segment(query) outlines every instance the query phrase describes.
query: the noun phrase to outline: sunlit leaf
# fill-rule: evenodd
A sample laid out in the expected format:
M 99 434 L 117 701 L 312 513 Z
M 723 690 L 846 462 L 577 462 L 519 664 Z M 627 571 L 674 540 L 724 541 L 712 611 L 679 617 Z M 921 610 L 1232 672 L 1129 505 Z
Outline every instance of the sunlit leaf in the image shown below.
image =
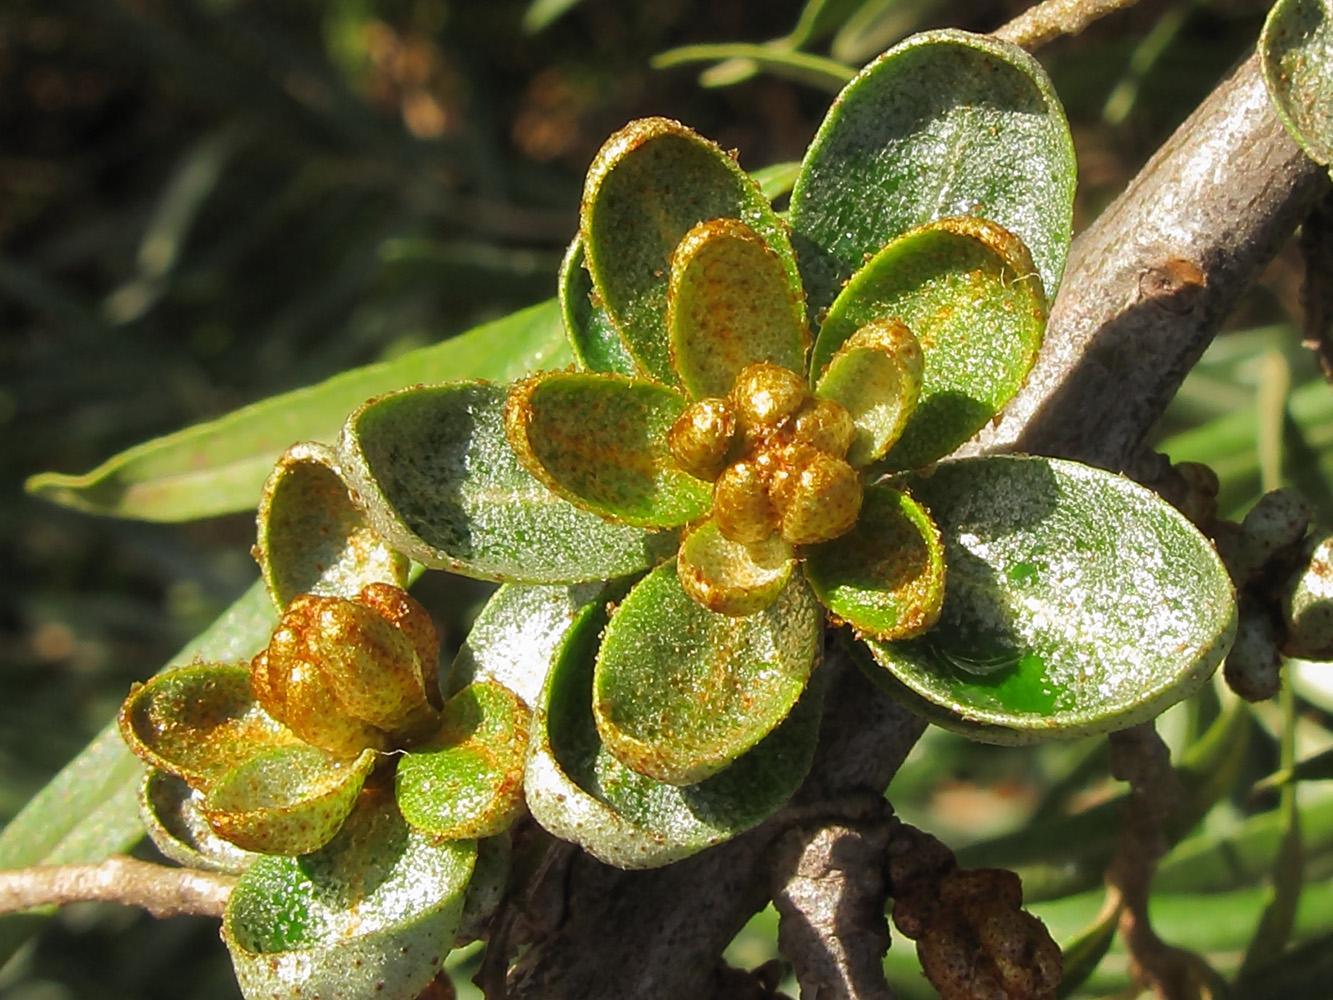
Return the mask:
M 785 265 L 753 229 L 736 219 L 717 219 L 699 223 L 684 236 L 671 257 L 667 326 L 673 365 L 693 398 L 726 396 L 742 369 L 755 362 L 769 362 L 797 371 L 804 371 L 808 334 L 805 323 L 803 290 Z
M 264 481 L 282 452 L 297 440 L 333 440 L 347 414 L 371 396 L 409 385 L 467 378 L 512 379 L 536 369 L 565 366 L 571 360 L 556 302 L 551 301 L 516 313 L 453 338 L 394 359 L 345 372 L 316 385 L 291 391 L 250 405 L 225 416 L 146 442 L 115 456 L 85 475 L 45 473 L 32 477 L 25 486 L 34 495 L 84 511 L 155 521 L 183 521 L 256 508 Z
M 522 810 L 521 784 L 528 742 L 530 712 L 517 695 L 492 680 L 468 685 L 445 704 L 442 732 L 432 740 L 403 754 L 395 772 L 398 803 L 407 822 L 418 830 L 445 839 L 470 839 L 491 836 L 505 831 Z
M 741 618 L 709 611 L 683 591 L 674 563 L 664 563 L 635 586 L 615 610 L 598 652 L 592 705 L 601 739 L 616 757 L 640 773 L 674 784 L 693 784 L 721 771 L 761 740 L 792 710 L 822 649 L 822 610 L 802 577 L 795 574 L 778 598 L 762 611 Z
M 948 578 L 944 605 L 938 627 L 919 640 L 867 644 L 884 670 L 870 672 L 894 694 L 936 723 L 985 742 L 1020 743 L 1120 729 L 1151 718 L 1204 683 L 1229 649 L 1235 629 L 1235 600 L 1229 578 L 1210 543 L 1183 516 L 1155 494 L 1122 477 L 1074 463 L 1042 458 L 997 457 L 946 463 L 929 474 L 906 476 L 900 481 L 933 514 L 945 541 Z
M 678 391 L 652 382 L 607 375 L 564 372 L 535 376 L 515 386 L 505 407 L 506 436 L 522 464 L 548 488 L 575 505 L 614 521 L 643 528 L 675 528 L 706 513 L 712 500 L 709 485 L 678 469 L 667 448 L 668 433 L 688 402 Z
M 666 324 L 667 290 L 672 254 L 682 238 L 695 224 L 717 218 L 737 218 L 749 225 L 783 262 L 793 287 L 799 284 L 785 224 L 777 218 L 765 197 L 729 154 L 681 124 L 661 117 L 634 121 L 608 139 L 588 171 L 582 207 L 581 233 L 594 286 L 628 348 L 645 372 L 665 384 L 676 384 L 676 374 L 670 362 Z
M 852 625 L 856 632 L 880 639 L 895 639 L 918 635 L 935 623 L 945 594 L 945 560 L 939 532 L 926 510 L 908 495 L 883 486 L 867 486 L 860 518 L 854 530 L 836 539 L 805 550 L 805 573 L 818 598 L 835 618 Z
M 299 739 L 264 713 L 252 695 L 249 668 L 243 665 L 193 664 L 159 674 L 133 692 L 120 710 L 121 735 L 133 751 L 150 764 L 204 789 L 263 750 L 299 745 Z
M 145 773 L 139 792 L 140 819 L 155 847 L 167 858 L 185 867 L 236 873 L 243 871 L 257 857 L 254 853 L 243 849 L 218 835 L 208 823 L 203 810 L 204 795 L 188 786 L 183 780 L 154 768 Z
M 731 541 L 722 534 L 714 520 L 710 519 L 683 534 L 677 561 L 679 582 L 689 596 L 708 610 L 727 615 L 749 615 L 760 611 L 775 601 L 788 583 L 796 563 L 792 547 L 775 534 L 762 541 L 749 544 Z
M 610 579 L 650 567 L 674 547 L 674 536 L 612 524 L 559 498 L 522 467 L 504 435 L 505 387 L 481 383 L 458 383 L 407 390 L 371 401 L 350 417 L 340 444 L 340 457 L 350 482 L 364 500 L 369 521 L 391 545 L 422 564 L 484 579 L 532 582 L 572 582 Z
M 305 443 L 288 448 L 265 483 L 258 514 L 258 537 L 255 554 L 275 605 L 283 609 L 299 594 L 305 593 L 353 598 L 369 583 L 381 582 L 405 587 L 410 563 L 370 528 L 339 474 L 334 453 L 324 445 Z
M 832 362 L 841 346 L 871 322 L 896 320 L 906 325 L 920 344 L 925 364 L 919 396 L 904 432 L 885 459 L 891 468 L 916 468 L 951 452 L 995 415 L 1021 386 L 1040 348 L 1046 320 L 1045 298 L 1025 247 L 1009 233 L 993 224 L 968 217 L 942 220 L 900 236 L 865 264 L 842 290 L 830 308 L 814 348 L 811 370 L 819 372 Z
M 666 865 L 726 840 L 766 819 L 797 789 L 810 764 L 818 732 L 823 689 L 821 673 L 817 672 L 787 719 L 766 738 L 722 772 L 698 784 L 685 786 L 662 783 L 631 770 L 611 755 L 601 743 L 591 711 L 594 659 L 608 613 L 603 601 L 587 604 L 572 622 L 534 720 L 533 741 L 524 783 L 527 801 L 534 818 L 553 834 L 579 844 L 603 862 L 627 869 Z M 560 598 L 554 607 L 568 606 Z
M 271 854 L 304 855 L 327 844 L 347 818 L 365 781 L 377 762 L 374 750 L 366 750 L 354 761 L 339 760 L 313 747 L 300 745 L 272 748 L 256 754 L 211 784 L 202 806 L 209 823 L 219 835 L 247 850 Z
M 230 897 L 222 930 L 243 995 L 249 1000 L 277 996 L 301 998 L 337 997 L 341 1000 L 413 1000 L 435 976 L 452 942 L 462 914 L 464 895 L 476 858 L 475 841 L 439 841 L 414 831 L 402 820 L 387 789 L 367 791 L 337 836 L 319 852 L 299 857 L 264 856 L 248 868 Z
M 810 146 L 792 196 L 790 216 L 812 316 L 834 299 L 841 282 L 861 268 L 864 259 L 904 232 L 942 217 L 969 215 L 994 221 L 1017 235 L 1030 250 L 1045 290 L 1052 296 L 1058 286 L 1070 240 L 1075 173 L 1074 151 L 1063 111 L 1044 71 L 1030 55 L 1006 43 L 954 29 L 916 34 L 871 63 L 840 95 Z
M 846 456 L 848 463 L 859 468 L 881 458 L 900 437 L 917 405 L 924 371 L 924 357 L 920 344 L 910 330 L 896 318 L 881 318 L 865 324 L 840 345 L 825 364 L 816 369 L 818 396 L 840 404 L 852 417 L 855 434 Z
M 1333 60 L 1333 14 L 1324 0 L 1278 0 L 1269 12 L 1259 43 L 1261 63 L 1269 94 L 1284 125 L 1308 155 L 1323 166 L 1333 165 L 1333 76 L 1328 72 Z

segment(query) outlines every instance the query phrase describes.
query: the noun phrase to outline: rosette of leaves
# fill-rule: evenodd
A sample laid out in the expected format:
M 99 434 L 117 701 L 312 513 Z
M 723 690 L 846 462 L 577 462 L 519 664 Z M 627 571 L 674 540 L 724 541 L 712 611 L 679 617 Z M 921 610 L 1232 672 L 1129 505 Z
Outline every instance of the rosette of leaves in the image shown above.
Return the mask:
M 701 792 L 764 754 L 808 701 L 828 622 L 846 625 L 859 659 L 880 683 L 939 723 L 1002 743 L 1082 734 L 1143 721 L 1202 682 L 1222 658 L 1235 625 L 1227 575 L 1206 540 L 1170 506 L 1120 477 L 1067 462 L 1012 456 L 936 464 L 1001 411 L 1033 366 L 1069 242 L 1075 165 L 1066 121 L 1042 69 L 1025 52 L 992 39 L 947 30 L 913 37 L 870 64 L 837 99 L 796 174 L 789 211 L 782 217 L 731 155 L 674 120 L 635 121 L 608 140 L 587 175 L 580 230 L 562 270 L 561 303 L 578 370 L 533 375 L 510 388 L 470 382 L 410 389 L 366 403 L 345 425 L 339 456 L 372 525 L 398 549 L 427 566 L 554 591 L 529 697 L 536 708 L 526 794 L 537 819 L 619 865 L 659 863 L 714 840 L 680 831 L 737 803 Z M 495 621 L 518 633 L 527 629 L 511 587 L 496 597 Z M 794 783 L 810 756 L 775 753 L 771 765 Z
M 132 751 L 151 766 L 140 797 L 146 828 L 166 854 L 186 864 L 243 871 L 224 920 L 224 933 L 246 995 L 415 997 L 435 975 L 455 937 L 478 863 L 478 840 L 503 834 L 522 809 L 521 784 L 530 714 L 515 694 L 492 680 L 470 684 L 444 701 L 438 679 L 439 640 L 428 613 L 403 590 L 409 563 L 378 539 L 347 494 L 328 449 L 302 444 L 288 451 L 269 480 L 261 507 L 258 558 L 281 617 L 268 645 L 249 664 L 196 663 L 169 670 L 132 690 L 120 713 L 121 733 Z M 485 880 L 494 880 L 495 850 L 487 849 Z

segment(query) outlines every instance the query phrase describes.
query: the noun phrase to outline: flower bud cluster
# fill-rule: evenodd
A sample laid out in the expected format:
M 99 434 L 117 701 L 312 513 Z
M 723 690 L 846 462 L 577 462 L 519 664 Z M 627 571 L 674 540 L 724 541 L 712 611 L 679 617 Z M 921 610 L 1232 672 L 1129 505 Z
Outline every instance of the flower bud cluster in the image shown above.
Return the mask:
M 440 728 L 442 701 L 437 674 L 439 639 L 427 611 L 402 589 L 379 583 L 365 586 L 355 599 L 303 594 L 292 600 L 266 648 L 251 663 L 251 688 L 264 711 L 309 744 L 343 756 L 354 756 L 365 749 L 387 750 L 405 746 L 434 734 Z
M 722 534 L 731 541 L 748 544 L 765 541 L 778 532 L 789 545 L 805 545 L 830 540 L 850 530 L 858 517 L 864 493 L 858 475 L 845 458 L 854 436 L 852 417 L 842 405 L 811 393 L 802 375 L 766 361 L 742 369 L 726 398 L 708 397 L 690 404 L 669 431 L 668 447 L 679 468 L 693 476 L 713 483 L 713 516 Z

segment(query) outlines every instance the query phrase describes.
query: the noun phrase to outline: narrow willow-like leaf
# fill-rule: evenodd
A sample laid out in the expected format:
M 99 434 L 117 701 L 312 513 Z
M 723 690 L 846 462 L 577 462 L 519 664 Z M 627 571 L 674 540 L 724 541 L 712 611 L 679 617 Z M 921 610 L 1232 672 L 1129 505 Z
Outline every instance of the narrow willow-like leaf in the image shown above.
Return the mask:
M 942 726 L 986 742 L 1015 743 L 1079 736 L 1123 728 L 1152 718 L 1206 681 L 1231 645 L 1237 618 L 1229 576 L 1211 545 L 1179 512 L 1153 493 L 1124 478 L 1072 462 L 1031 457 L 996 457 L 945 463 L 930 474 L 904 477 L 903 482 L 934 517 L 945 540 L 949 583 L 938 627 L 920 639 L 895 643 L 867 642 L 883 670 L 870 673 L 907 704 Z
M 769 734 L 797 701 L 822 650 L 822 610 L 801 575 L 794 575 L 782 593 L 764 610 L 741 618 L 709 611 L 683 591 L 674 563 L 663 563 L 630 591 L 611 619 L 598 652 L 592 708 L 602 740 L 616 757 L 636 771 L 673 784 L 693 784 L 721 771 Z
M 211 784 L 202 807 L 215 832 L 245 850 L 293 856 L 310 853 L 326 845 L 344 823 L 377 759 L 375 751 L 366 749 L 355 761 L 341 761 L 316 748 L 300 745 L 273 748 L 253 756 Z
M 671 258 L 667 323 L 672 362 L 688 392 L 695 398 L 727 395 L 741 370 L 753 363 L 768 362 L 803 372 L 808 338 L 802 287 L 791 282 L 784 263 L 753 229 L 736 219 L 717 219 L 699 223 L 682 238 Z
M 581 234 L 595 291 L 609 312 L 629 350 L 646 373 L 667 385 L 678 381 L 670 361 L 666 325 L 667 291 L 672 255 L 681 239 L 698 223 L 718 218 L 737 218 L 749 225 L 782 260 L 792 289 L 801 288 L 785 224 L 774 213 L 766 198 L 730 155 L 680 123 L 661 117 L 634 121 L 608 139 L 588 170 L 582 206 Z
M 397 549 L 424 565 L 485 579 L 541 583 L 605 580 L 651 567 L 674 547 L 674 535 L 612 524 L 561 499 L 522 467 L 505 437 L 504 412 L 507 388 L 481 383 L 456 383 L 406 390 L 371 401 L 350 416 L 340 443 L 340 460 L 352 485 L 364 501 L 369 522 Z
M 513 379 L 539 368 L 561 367 L 571 362 L 557 303 L 552 301 L 521 311 L 435 345 L 413 351 L 398 358 L 342 373 L 321 383 L 258 401 L 227 415 L 139 445 L 113 457 L 85 475 L 45 473 L 32 477 L 25 486 L 31 494 L 87 512 L 156 521 L 179 522 L 256 508 L 266 478 L 283 451 L 296 440 L 332 440 L 347 414 L 369 397 L 413 384 L 468 378 Z
M 266 714 L 252 696 L 249 668 L 245 665 L 196 663 L 161 673 L 135 690 L 120 709 L 121 735 L 132 751 L 150 764 L 205 790 L 221 777 L 265 750 L 299 745 L 300 740 Z
M 1326 0 L 1278 0 L 1269 12 L 1259 43 L 1260 61 L 1270 97 L 1283 123 L 1307 155 L 1325 167 L 1333 163 L 1333 75 L 1328 71 L 1333 59 L 1333 15 Z
M 790 218 L 813 317 L 833 300 L 840 285 L 893 238 L 913 228 L 944 217 L 967 215 L 992 220 L 1013 232 L 1029 247 L 1047 293 L 1053 295 L 1063 270 L 1071 233 L 1075 170 L 1074 151 L 1064 113 L 1043 69 L 1030 55 L 1007 43 L 953 29 L 915 35 L 868 65 L 838 97 L 811 144 L 792 195 Z
M 300 857 L 264 856 L 251 865 L 232 892 L 223 921 L 223 932 L 243 995 L 249 1000 L 279 996 L 312 1000 L 335 997 L 345 1000 L 413 1000 L 435 976 L 457 930 L 477 851 L 474 840 L 439 842 L 406 826 L 386 788 L 364 796 L 337 836 L 323 850 Z
M 258 513 L 258 536 L 255 553 L 270 594 L 279 610 L 285 608 L 297 595 L 307 593 L 352 599 L 369 583 L 386 583 L 405 588 L 410 562 L 394 550 L 371 528 L 349 493 L 332 450 L 318 443 L 300 443 L 286 450 L 264 486 Z
M 530 712 L 517 695 L 492 680 L 470 684 L 451 698 L 444 707 L 442 731 L 436 738 L 403 754 L 396 771 L 397 800 L 405 819 L 412 827 L 442 839 L 474 839 L 503 833 L 522 810 L 521 784 L 528 742 Z
M 680 470 L 668 451 L 667 435 L 687 404 L 687 398 L 675 390 L 653 382 L 589 373 L 561 372 L 535 376 L 514 386 L 505 407 L 505 434 L 523 466 L 550 489 L 579 507 L 612 521 L 647 528 L 676 528 L 705 514 L 712 502 L 709 485 Z
M 899 321 L 907 326 L 921 346 L 924 362 L 919 395 L 905 428 L 885 459 L 892 469 L 917 468 L 949 453 L 989 421 L 1018 390 L 1034 362 L 1044 334 L 1047 307 L 1028 252 L 1012 234 L 992 223 L 970 218 L 951 218 L 936 222 L 900 236 L 865 264 L 842 290 L 830 308 L 813 350 L 812 371 L 838 377 L 832 365 L 839 349 L 872 322 Z
M 855 70 L 844 64 L 828 58 L 788 48 L 742 43 L 684 45 L 653 57 L 652 66 L 661 69 L 703 61 L 745 61 L 737 72 L 721 79 L 705 72 L 704 85 L 718 86 L 738 82 L 749 77 L 760 68 L 775 75 L 817 88 L 828 93 L 836 93 L 854 76 Z
M 591 709 L 594 664 L 600 635 L 607 622 L 606 604 L 599 600 L 585 606 L 570 625 L 534 720 L 533 739 L 523 786 L 533 818 L 555 835 L 579 844 L 600 860 L 625 869 L 666 865 L 730 838 L 767 818 L 796 790 L 809 767 L 818 733 L 823 690 L 822 674 L 817 672 L 787 719 L 771 734 L 720 774 L 694 785 L 682 786 L 659 782 L 629 769 L 607 751 L 599 738 Z M 567 606 L 558 597 L 553 607 Z
M 848 534 L 805 550 L 804 573 L 820 600 L 834 617 L 852 626 L 858 633 L 879 639 L 898 639 L 920 634 L 936 622 L 944 597 L 946 584 L 944 550 L 939 531 L 925 509 L 910 496 L 884 486 L 868 486 L 857 525 Z
M 209 824 L 203 812 L 203 794 L 192 789 L 182 780 L 157 769 L 148 769 L 139 788 L 139 813 L 145 830 L 155 846 L 167 858 L 185 867 L 219 871 L 236 874 L 244 870 L 257 856 L 220 837 Z
M 593 284 L 586 267 L 581 235 L 576 236 L 567 251 L 560 271 L 560 303 L 568 337 L 576 362 L 585 370 L 633 376 L 641 374 L 604 306 L 593 301 Z

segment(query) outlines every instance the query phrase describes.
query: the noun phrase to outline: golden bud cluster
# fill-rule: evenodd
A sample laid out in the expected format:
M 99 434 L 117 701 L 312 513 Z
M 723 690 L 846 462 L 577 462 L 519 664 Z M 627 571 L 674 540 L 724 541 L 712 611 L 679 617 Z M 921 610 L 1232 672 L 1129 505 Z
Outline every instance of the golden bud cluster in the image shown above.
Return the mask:
M 859 514 L 864 492 L 857 473 L 844 459 L 855 433 L 851 416 L 840 404 L 813 395 L 800 374 L 772 363 L 757 363 L 742 369 L 726 398 L 703 398 L 688 406 L 669 431 L 668 447 L 679 468 L 697 478 L 713 482 L 713 516 L 722 534 L 731 541 L 748 544 L 764 541 L 777 532 L 790 545 L 806 545 L 834 539 L 852 528 Z
M 251 686 L 256 699 L 267 713 L 306 742 L 339 755 L 354 756 L 366 748 L 385 750 L 399 748 L 432 735 L 440 728 L 442 700 L 437 673 L 439 639 L 427 611 L 404 591 L 388 584 L 370 584 L 354 599 L 304 594 L 292 600 L 267 646 L 251 663 Z

